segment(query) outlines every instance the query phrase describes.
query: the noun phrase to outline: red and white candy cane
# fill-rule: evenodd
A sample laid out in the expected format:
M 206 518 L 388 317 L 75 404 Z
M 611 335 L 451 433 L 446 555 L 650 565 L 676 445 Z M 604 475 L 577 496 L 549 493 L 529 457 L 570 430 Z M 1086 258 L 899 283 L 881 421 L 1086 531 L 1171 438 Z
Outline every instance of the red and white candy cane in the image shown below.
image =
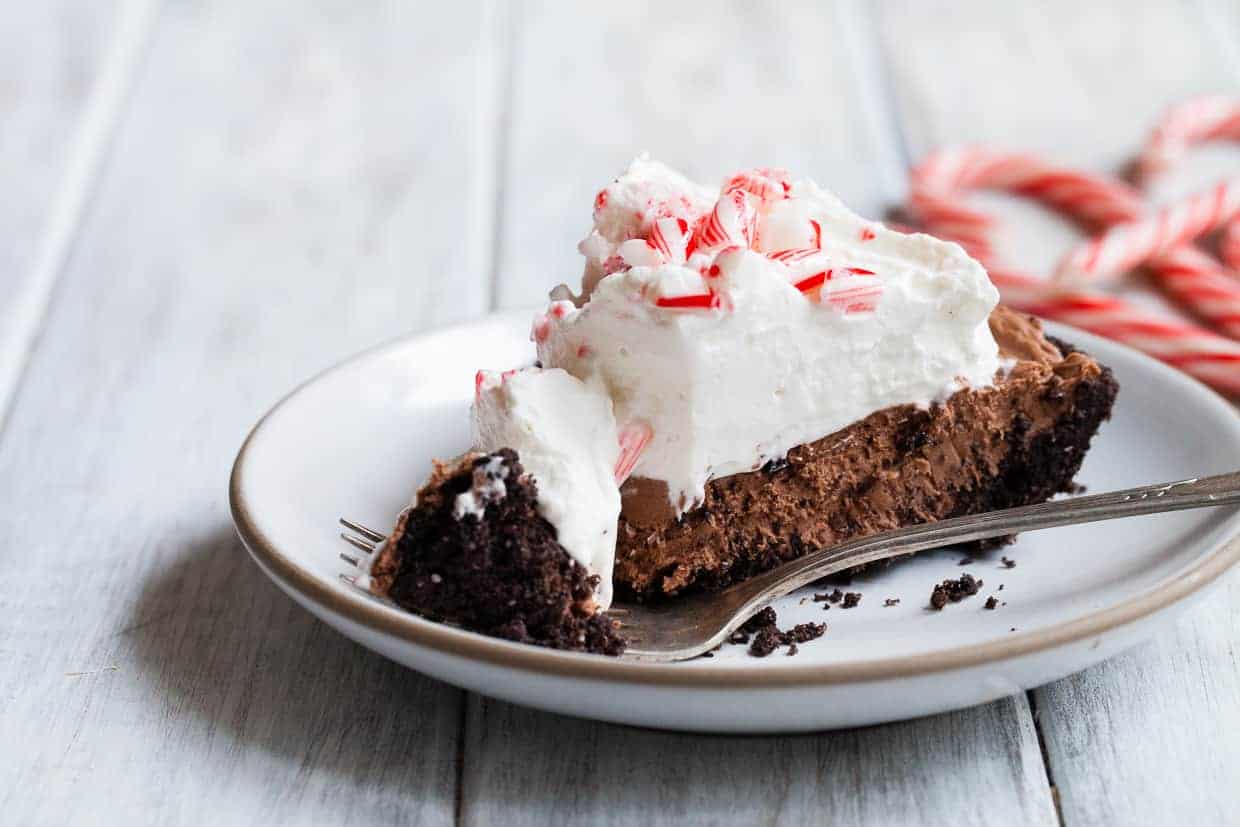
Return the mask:
M 1191 99 L 1169 109 L 1155 128 L 1139 159 L 1139 169 L 1144 178 L 1163 171 L 1180 160 L 1192 145 L 1210 140 L 1225 139 L 1240 140 L 1240 98 L 1210 96 Z
M 1178 247 L 1220 228 L 1240 216 L 1240 176 L 1220 182 L 1183 200 L 1157 209 L 1143 217 L 1113 226 L 1100 235 L 1069 252 L 1057 272 L 1057 278 L 1099 281 L 1115 277 L 1168 253 Z
M 1138 167 L 1143 181 L 1147 181 L 1180 161 L 1193 145 L 1212 140 L 1227 140 L 1240 141 L 1240 98 L 1209 96 L 1191 99 L 1175 106 L 1167 111 L 1153 131 L 1139 158 Z M 1219 245 L 1220 256 L 1232 269 L 1240 270 L 1240 219 L 1233 219 L 1224 230 Z
M 1130 187 L 1102 176 L 1055 167 L 1030 156 L 971 147 L 934 153 L 912 171 L 910 207 L 927 231 L 953 240 L 961 227 L 968 231 L 971 250 L 984 264 L 1006 303 L 1021 310 L 1068 323 L 1133 346 L 1177 367 L 1227 393 L 1240 393 L 1240 345 L 1200 326 L 1172 321 L 1134 306 L 1121 298 L 1068 288 L 1000 264 L 991 250 L 988 235 L 996 220 L 965 203 L 965 196 L 971 189 L 998 189 L 1029 195 L 1092 227 L 1139 217 L 1143 208 L 1139 195 Z
M 1212 256 L 1192 245 L 1183 245 L 1152 261 L 1149 270 L 1164 291 L 1186 308 L 1219 331 L 1240 341 L 1240 278 Z
M 1233 396 L 1240 395 L 1240 344 L 1197 325 L 1179 322 L 1147 312 L 1116 296 L 1096 293 L 1048 291 L 1044 282 L 1019 273 L 996 268 L 989 271 L 1007 303 L 1039 316 L 1054 319 L 1129 345 L 1178 368 L 1222 392 Z
M 1219 255 L 1233 270 L 1240 270 L 1240 220 L 1233 220 L 1223 231 L 1219 241 Z
M 635 421 L 626 424 L 619 429 L 618 440 L 620 451 L 614 469 L 614 474 L 617 485 L 622 485 L 630 475 L 653 436 L 653 431 L 650 425 L 643 421 Z
M 953 238 L 963 236 L 985 250 L 989 249 L 989 232 L 996 222 L 993 217 L 965 204 L 961 196 L 969 190 L 986 189 L 1005 191 L 1034 198 L 1057 210 L 1096 227 L 1128 220 L 1142 213 L 1141 196 L 1127 188 L 1116 188 L 1111 181 L 1050 165 L 1029 154 L 998 152 L 979 147 L 964 147 L 935 152 L 913 170 L 910 202 L 915 214 L 942 231 L 954 231 Z

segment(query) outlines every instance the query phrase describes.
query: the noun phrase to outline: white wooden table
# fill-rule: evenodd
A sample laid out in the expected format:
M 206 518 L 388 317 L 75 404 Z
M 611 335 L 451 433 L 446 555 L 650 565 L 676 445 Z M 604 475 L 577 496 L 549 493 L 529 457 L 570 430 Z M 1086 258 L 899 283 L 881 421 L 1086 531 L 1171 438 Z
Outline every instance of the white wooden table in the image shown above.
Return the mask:
M 808 173 L 872 216 L 902 197 L 905 166 L 939 144 L 975 139 L 1039 151 L 1072 163 L 1111 167 L 1132 151 L 1162 107 L 1188 94 L 1240 89 L 1240 7 L 1232 0 L 1172 3 L 810 2 L 772 4 L 625 2 L 587 11 L 584 4 L 462 0 L 440 3 L 54 0 L 7 4 L 0 23 L 0 824 L 682 823 L 1219 824 L 1240 820 L 1240 577 L 1152 644 L 1078 676 L 982 707 L 909 723 L 795 738 L 686 737 L 572 720 L 485 699 L 409 673 L 345 640 L 294 606 L 258 573 L 235 539 L 224 502 L 229 463 L 252 421 L 294 382 L 350 352 L 393 336 L 530 301 L 579 271 L 573 244 L 586 228 L 592 192 L 642 148 L 709 181 L 736 167 L 772 163 Z

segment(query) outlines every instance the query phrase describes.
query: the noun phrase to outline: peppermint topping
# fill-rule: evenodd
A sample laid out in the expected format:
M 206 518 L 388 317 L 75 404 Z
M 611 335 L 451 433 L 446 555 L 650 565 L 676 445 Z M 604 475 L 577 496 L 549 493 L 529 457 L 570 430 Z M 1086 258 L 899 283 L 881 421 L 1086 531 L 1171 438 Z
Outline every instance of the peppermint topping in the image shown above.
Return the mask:
M 873 271 L 838 266 L 823 248 L 823 227 L 818 219 L 809 217 L 807 203 L 795 196 L 791 176 L 782 169 L 758 168 L 738 172 L 726 179 L 713 205 L 704 210 L 700 189 L 666 170 L 641 186 L 620 178 L 595 199 L 596 230 L 579 248 L 601 270 L 600 277 L 640 267 L 653 268 L 683 266 L 697 271 L 705 281 L 706 290 L 664 294 L 656 289 L 652 298 L 655 307 L 680 311 L 729 310 L 734 306 L 723 288 L 710 283 L 723 278 L 728 268 L 728 253 L 745 250 L 757 252 L 784 268 L 787 281 L 808 298 L 831 309 L 848 314 L 874 311 L 883 291 L 880 281 L 821 292 L 823 285 L 840 275 L 875 275 Z M 631 209 L 620 238 L 607 245 L 606 238 L 616 238 L 616 227 L 607 222 L 609 205 L 632 196 L 636 189 L 656 194 L 641 201 L 638 209 Z M 549 330 L 541 319 L 535 322 L 534 341 L 542 343 Z M 762 241 L 765 234 L 773 244 L 783 241 L 785 247 L 770 247 Z M 862 233 L 862 241 L 876 236 L 867 226 Z M 645 285 L 639 292 L 647 297 Z M 617 198 L 610 198 L 613 187 Z
M 620 430 L 618 436 L 620 451 L 614 470 L 617 485 L 621 485 L 629 477 L 653 435 L 653 431 L 650 425 L 643 421 L 636 421 L 623 426 Z

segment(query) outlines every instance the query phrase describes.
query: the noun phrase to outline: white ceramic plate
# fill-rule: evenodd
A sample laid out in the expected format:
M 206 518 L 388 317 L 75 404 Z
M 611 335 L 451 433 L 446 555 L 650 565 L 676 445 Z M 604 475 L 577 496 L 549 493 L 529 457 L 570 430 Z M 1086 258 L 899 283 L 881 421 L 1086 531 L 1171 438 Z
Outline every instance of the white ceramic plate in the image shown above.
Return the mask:
M 865 597 L 857 609 L 824 611 L 801 591 L 775 604 L 782 624 L 825 620 L 829 632 L 790 657 L 751 658 L 741 646 L 726 646 L 712 658 L 678 664 L 643 664 L 509 643 L 423 620 L 373 601 L 343 582 L 337 518 L 343 515 L 386 531 L 428 470 L 432 458 L 452 456 L 468 447 L 468 408 L 477 367 L 504 368 L 530 360 L 527 311 L 401 340 L 364 353 L 316 377 L 284 399 L 255 427 L 236 461 L 231 486 L 232 510 L 241 536 L 263 571 L 305 608 L 352 639 L 404 665 L 473 691 L 565 714 L 654 727 L 717 732 L 808 731 L 914 717 L 989 701 L 1080 670 L 1151 636 L 1240 557 L 1240 515 L 1234 507 L 1152 516 L 1027 534 L 1002 551 L 1018 565 L 1004 570 L 996 554 L 962 569 L 953 550 L 932 551 L 852 583 Z M 1113 419 L 1101 429 L 1079 479 L 1094 492 L 1228 471 L 1240 466 L 1240 415 L 1211 391 L 1138 353 L 1079 331 L 1048 325 L 1051 332 L 1087 350 L 1113 368 L 1122 386 Z M 925 607 L 933 584 L 967 570 L 985 581 L 980 595 L 935 613 Z M 992 593 L 1005 603 L 991 612 L 982 607 Z

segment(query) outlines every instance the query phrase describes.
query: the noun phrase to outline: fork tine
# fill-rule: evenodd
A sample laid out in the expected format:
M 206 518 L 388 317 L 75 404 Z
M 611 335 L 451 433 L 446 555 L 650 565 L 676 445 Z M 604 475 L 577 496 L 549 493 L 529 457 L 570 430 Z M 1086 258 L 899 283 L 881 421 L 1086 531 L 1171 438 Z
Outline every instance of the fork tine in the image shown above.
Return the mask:
M 340 524 L 377 544 L 387 538 L 386 536 L 368 527 L 342 517 L 339 520 Z
M 344 540 L 353 546 L 364 552 L 368 555 L 373 553 L 375 549 L 373 545 L 362 539 L 342 532 L 339 536 Z
M 359 561 L 357 557 L 340 552 L 339 555 L 340 559 L 349 564 L 355 567 L 359 567 Z

